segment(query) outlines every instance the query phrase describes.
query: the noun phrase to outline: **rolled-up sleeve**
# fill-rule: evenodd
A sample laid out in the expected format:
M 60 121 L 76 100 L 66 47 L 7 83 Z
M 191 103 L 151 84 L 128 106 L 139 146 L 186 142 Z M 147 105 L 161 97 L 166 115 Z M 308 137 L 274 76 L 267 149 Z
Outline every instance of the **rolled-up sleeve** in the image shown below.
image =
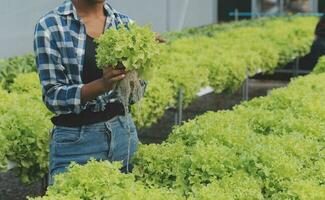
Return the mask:
M 34 38 L 34 49 L 36 58 L 37 68 L 42 87 L 42 97 L 45 104 L 50 111 L 57 115 L 62 114 L 76 113 L 77 114 L 86 108 L 81 103 L 81 90 L 84 84 L 72 84 L 67 76 L 65 67 L 61 64 L 61 56 L 58 47 L 54 38 L 51 34 L 49 28 L 44 27 L 41 22 L 36 25 L 35 29 Z

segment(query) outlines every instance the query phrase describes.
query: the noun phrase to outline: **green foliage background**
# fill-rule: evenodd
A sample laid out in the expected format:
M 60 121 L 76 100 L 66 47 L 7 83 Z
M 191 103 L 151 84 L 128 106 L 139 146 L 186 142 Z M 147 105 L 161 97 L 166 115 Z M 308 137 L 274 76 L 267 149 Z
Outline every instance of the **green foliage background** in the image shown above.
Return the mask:
M 161 145 L 142 145 L 134 162 L 136 166 L 135 173 L 126 177 L 118 173 L 115 165 L 92 163 L 85 167 L 73 166 L 70 174 L 64 174 L 57 185 L 49 190 L 47 199 L 90 199 L 108 195 L 113 198 L 122 197 L 105 187 L 109 185 L 126 194 L 125 199 L 144 199 L 149 197 L 143 194 L 150 194 L 155 199 L 214 199 L 218 196 L 222 199 L 318 199 L 324 197 L 324 129 L 324 74 L 299 79 L 286 89 L 274 91 L 269 97 L 257 99 L 236 107 L 233 111 L 223 111 L 216 113 L 208 113 L 175 129 L 167 142 Z M 139 127 L 146 127 L 154 123 L 163 115 L 166 108 L 175 106 L 178 89 L 182 87 L 185 91 L 184 105 L 188 105 L 193 100 L 201 87 L 210 85 L 218 92 L 237 90 L 246 76 L 262 72 L 270 73 L 276 68 L 308 52 L 313 38 L 313 29 L 318 19 L 306 17 L 290 17 L 238 22 L 233 24 L 210 26 L 169 35 L 172 39 L 168 44 L 160 46 L 160 55 L 155 64 L 147 91 L 139 109 L 136 104 L 132 109 L 135 121 Z M 24 57 L 0 60 L 0 78 L 3 88 L 0 92 L 0 143 L 0 168 L 5 169 L 7 159 L 14 161 L 18 164 L 17 170 L 24 182 L 29 183 L 41 177 L 47 172 L 48 158 L 48 133 L 51 127 L 49 119 L 52 114 L 48 112 L 41 100 L 41 90 L 37 73 L 23 74 L 37 70 L 31 55 Z M 104 174 L 102 178 L 92 179 L 91 173 Z M 111 174 L 103 173 L 107 169 Z M 84 173 L 88 176 L 79 176 Z M 129 193 L 136 190 L 140 192 Z
M 57 176 L 57 183 L 49 189 L 46 196 L 38 199 L 143 199 L 188 199 L 192 200 L 237 199 L 287 199 L 316 200 L 325 198 L 325 131 L 325 73 L 296 79 L 286 88 L 275 90 L 268 96 L 255 99 L 237 106 L 231 111 L 209 112 L 174 129 L 167 141 L 162 144 L 141 145 L 134 162 L 135 166 L 134 173 L 125 175 L 121 173 L 109 163 L 91 162 L 84 166 L 73 165 L 69 172 Z

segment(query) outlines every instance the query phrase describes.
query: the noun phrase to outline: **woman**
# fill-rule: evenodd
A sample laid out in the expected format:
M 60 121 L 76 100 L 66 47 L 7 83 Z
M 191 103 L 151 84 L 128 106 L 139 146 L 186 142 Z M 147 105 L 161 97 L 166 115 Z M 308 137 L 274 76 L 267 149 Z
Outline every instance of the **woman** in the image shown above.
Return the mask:
M 96 67 L 95 52 L 96 45 L 94 39 L 99 37 L 106 29 L 117 28 L 119 24 L 129 25 L 130 21 L 128 17 L 116 11 L 104 0 L 68 0 L 41 18 L 37 24 L 35 30 L 34 46 L 38 71 L 42 87 L 43 100 L 48 109 L 56 115 L 51 119 L 55 127 L 51 132 L 49 173 L 49 185 L 53 184 L 53 176 L 66 171 L 69 164 L 73 161 L 80 164 L 84 164 L 92 158 L 98 160 L 123 161 L 122 172 L 127 172 L 133 168 L 128 164 L 129 158 L 136 152 L 138 140 L 136 128 L 130 115 L 125 113 L 122 105 L 116 98 L 116 94 L 112 91 L 118 81 L 124 79 L 126 73 L 122 65 L 118 70 L 110 67 L 102 71 Z
M 318 61 L 318 60 L 320 57 L 325 55 L 325 12 L 324 10 L 324 14 L 319 21 L 316 27 L 315 34 L 315 39 L 313 44 L 311 48 L 311 54 L 310 52 L 311 62 L 311 67 L 314 68 Z

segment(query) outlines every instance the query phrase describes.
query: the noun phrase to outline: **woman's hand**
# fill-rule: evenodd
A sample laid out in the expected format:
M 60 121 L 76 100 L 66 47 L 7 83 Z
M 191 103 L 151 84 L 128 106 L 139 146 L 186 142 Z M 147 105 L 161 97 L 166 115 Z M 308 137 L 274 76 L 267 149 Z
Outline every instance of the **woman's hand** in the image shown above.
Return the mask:
M 115 87 L 117 82 L 122 80 L 125 78 L 126 70 L 125 72 L 125 67 L 120 67 L 117 69 L 112 68 L 114 67 L 108 67 L 103 69 L 103 75 L 102 79 L 103 87 L 105 91 L 113 90 Z
M 81 100 L 82 104 L 83 104 L 98 97 L 100 95 L 115 88 L 117 82 L 124 79 L 125 77 L 125 68 L 117 69 L 113 69 L 112 67 L 108 67 L 103 70 L 103 77 L 92 82 L 84 85 L 81 90 Z

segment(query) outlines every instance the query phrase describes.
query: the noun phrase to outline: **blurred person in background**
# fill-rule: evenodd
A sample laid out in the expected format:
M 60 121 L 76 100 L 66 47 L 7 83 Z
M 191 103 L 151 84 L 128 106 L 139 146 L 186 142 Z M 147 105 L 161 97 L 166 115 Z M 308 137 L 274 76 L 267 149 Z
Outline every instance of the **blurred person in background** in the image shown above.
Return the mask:
M 280 11 L 279 7 L 278 0 L 263 0 L 261 5 L 261 9 L 263 13 L 269 15 L 276 14 Z
M 311 52 L 310 54 L 311 60 L 311 66 L 313 69 L 316 64 L 317 64 L 318 60 L 321 56 L 325 55 L 325 10 L 324 8 L 323 14 L 318 23 L 315 30 L 315 39 L 311 48 Z
M 310 10 L 309 5 L 309 1 L 307 0 L 289 0 L 288 2 L 287 0 L 285 4 L 286 12 L 292 13 L 305 12 L 309 12 Z

